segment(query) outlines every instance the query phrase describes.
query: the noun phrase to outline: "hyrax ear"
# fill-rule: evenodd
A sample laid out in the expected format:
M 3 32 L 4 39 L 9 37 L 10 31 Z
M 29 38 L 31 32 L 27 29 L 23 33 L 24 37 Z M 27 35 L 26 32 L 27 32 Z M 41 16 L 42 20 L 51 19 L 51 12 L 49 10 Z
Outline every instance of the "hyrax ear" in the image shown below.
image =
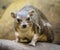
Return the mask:
M 16 12 L 11 12 L 11 16 L 14 18 L 16 18 Z
M 33 16 L 34 12 L 34 10 L 30 10 L 29 13 L 30 16 Z

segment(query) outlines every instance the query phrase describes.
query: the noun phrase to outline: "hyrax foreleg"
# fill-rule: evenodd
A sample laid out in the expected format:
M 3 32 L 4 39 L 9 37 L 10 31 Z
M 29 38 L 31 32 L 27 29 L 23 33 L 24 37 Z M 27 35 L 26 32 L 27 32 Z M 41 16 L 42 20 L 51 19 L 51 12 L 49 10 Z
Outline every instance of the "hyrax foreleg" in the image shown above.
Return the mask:
M 38 36 L 39 38 L 38 34 L 34 34 L 34 35 L 30 43 L 28 44 L 34 46 L 35 46 L 37 41 L 38 41 Z
M 20 38 L 19 35 L 19 33 L 17 32 L 15 32 L 15 39 L 16 37 L 15 41 L 18 42 L 23 42 L 21 43 L 25 42 L 28 42 L 28 40 Z

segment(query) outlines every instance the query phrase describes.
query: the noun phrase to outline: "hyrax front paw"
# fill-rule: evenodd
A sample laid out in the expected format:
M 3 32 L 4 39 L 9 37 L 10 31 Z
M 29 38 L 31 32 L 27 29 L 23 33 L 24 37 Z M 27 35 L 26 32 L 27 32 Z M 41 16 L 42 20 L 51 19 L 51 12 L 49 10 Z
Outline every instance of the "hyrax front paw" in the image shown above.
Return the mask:
M 34 43 L 29 43 L 29 45 L 35 47 L 37 45 Z

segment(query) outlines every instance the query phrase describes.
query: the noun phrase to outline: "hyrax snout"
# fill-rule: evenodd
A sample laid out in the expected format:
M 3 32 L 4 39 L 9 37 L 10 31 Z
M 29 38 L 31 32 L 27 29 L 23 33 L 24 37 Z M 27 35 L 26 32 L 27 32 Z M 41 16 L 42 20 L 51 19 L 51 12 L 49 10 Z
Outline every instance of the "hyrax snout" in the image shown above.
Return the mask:
M 11 16 L 15 19 L 14 26 L 15 24 L 15 29 L 16 41 L 19 42 L 17 41 L 22 42 L 26 42 L 31 41 L 29 44 L 33 46 L 35 46 L 36 42 L 39 41 L 48 42 L 52 42 L 54 38 L 53 32 L 51 28 L 51 26 L 49 22 L 45 16 L 46 15 L 42 15 L 44 14 L 39 10 L 33 6 L 29 5 L 30 6 L 26 6 L 22 8 L 19 12 L 11 12 Z

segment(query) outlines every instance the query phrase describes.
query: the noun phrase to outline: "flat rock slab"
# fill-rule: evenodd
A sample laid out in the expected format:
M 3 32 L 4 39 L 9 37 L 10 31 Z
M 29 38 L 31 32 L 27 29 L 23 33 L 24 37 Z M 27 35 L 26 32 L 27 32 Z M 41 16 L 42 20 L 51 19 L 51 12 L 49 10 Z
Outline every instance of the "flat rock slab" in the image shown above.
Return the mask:
M 31 46 L 30 46 L 27 44 L 17 43 L 13 41 L 8 40 L 4 40 L 0 39 L 0 50 L 60 50 L 60 45 L 53 44 L 47 43 L 37 43 L 37 45 L 35 47 Z

